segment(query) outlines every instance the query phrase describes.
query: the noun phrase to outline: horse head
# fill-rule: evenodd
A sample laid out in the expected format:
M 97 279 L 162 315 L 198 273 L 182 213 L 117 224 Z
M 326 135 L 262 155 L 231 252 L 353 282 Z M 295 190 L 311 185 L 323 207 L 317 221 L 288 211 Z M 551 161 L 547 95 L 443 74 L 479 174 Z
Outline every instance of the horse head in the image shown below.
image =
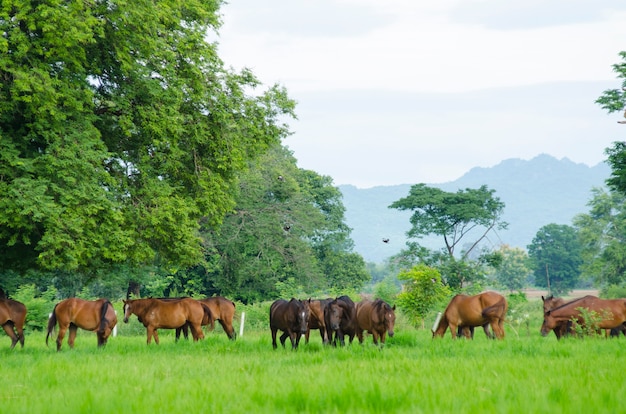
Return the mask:
M 383 317 L 385 329 L 390 337 L 393 337 L 394 333 L 395 320 L 396 320 L 395 312 L 396 306 L 391 307 L 388 303 L 383 302 L 382 308 L 384 312 L 384 317 Z
M 124 305 L 123 308 L 124 313 L 124 317 L 123 319 L 124 323 L 128 323 L 129 319 L 132 314 L 133 305 L 134 300 L 130 299 L 128 300 L 123 300 Z

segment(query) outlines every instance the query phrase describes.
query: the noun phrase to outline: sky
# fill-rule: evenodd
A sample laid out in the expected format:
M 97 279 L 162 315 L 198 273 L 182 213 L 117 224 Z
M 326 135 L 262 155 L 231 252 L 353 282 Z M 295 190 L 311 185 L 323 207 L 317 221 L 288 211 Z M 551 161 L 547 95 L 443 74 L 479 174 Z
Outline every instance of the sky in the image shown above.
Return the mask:
M 607 159 L 603 151 L 615 141 L 626 139 L 626 125 L 618 124 L 623 114 L 608 114 L 594 102 L 604 90 L 620 88 L 621 82 L 612 67 L 621 62 L 618 52 L 626 50 L 626 2 L 622 0 L 428 0 L 231 0 L 221 8 L 223 26 L 219 29 L 219 54 L 225 64 L 235 69 L 250 68 L 266 87 L 278 83 L 287 89 L 290 97 L 297 101 L 297 120 L 288 121 L 293 134 L 284 141 L 298 161 L 298 166 L 333 178 L 334 185 L 350 184 L 363 189 L 383 185 L 427 183 L 436 184 L 455 180 L 474 167 L 492 167 L 509 158 L 531 159 L 543 153 L 592 166 Z

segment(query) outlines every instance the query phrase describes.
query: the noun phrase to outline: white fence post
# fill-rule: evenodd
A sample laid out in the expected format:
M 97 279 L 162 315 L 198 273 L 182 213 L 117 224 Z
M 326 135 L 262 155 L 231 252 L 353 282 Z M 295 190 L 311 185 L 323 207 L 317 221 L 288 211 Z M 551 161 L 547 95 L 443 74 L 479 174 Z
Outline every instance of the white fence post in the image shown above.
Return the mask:
M 245 312 L 242 312 L 241 316 L 240 329 L 239 336 L 241 337 L 243 336 L 244 328 L 245 316 Z

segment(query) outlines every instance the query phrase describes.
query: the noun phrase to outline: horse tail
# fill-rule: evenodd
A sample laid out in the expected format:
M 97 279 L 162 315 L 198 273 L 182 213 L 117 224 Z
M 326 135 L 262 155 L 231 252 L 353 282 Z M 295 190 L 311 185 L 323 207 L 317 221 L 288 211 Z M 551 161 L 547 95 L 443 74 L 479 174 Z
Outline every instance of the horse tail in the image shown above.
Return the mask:
M 106 315 L 108 306 L 113 306 L 109 300 L 105 300 L 101 308 L 100 322 L 99 331 L 97 332 L 101 334 L 105 332 L 107 325 L 109 321 L 106 319 Z
M 507 307 L 507 304 L 504 298 L 503 298 L 493 305 L 487 307 L 483 309 L 481 313 L 483 317 L 496 316 L 501 317 L 499 318 L 504 319 Z
M 200 303 L 204 311 L 204 317 L 205 315 L 208 319 L 208 323 L 210 326 L 210 330 L 213 330 L 214 328 L 214 317 L 209 307 L 205 304 L 201 302 Z
M 48 346 L 48 340 L 57 322 L 56 313 L 56 309 L 58 304 L 57 303 L 54 307 L 53 312 L 52 312 L 48 322 L 46 340 L 46 346 Z

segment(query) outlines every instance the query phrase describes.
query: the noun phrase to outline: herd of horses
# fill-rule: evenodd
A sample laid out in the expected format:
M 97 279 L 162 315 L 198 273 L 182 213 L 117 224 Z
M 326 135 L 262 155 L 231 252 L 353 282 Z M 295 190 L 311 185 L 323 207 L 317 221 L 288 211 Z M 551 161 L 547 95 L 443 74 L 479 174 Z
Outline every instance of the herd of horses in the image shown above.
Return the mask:
M 277 335 L 281 330 L 280 343 L 284 348 L 287 337 L 291 342 L 292 349 L 297 349 L 302 335 L 308 344 L 311 330 L 319 330 L 323 345 L 344 346 L 347 338 L 351 344 L 355 335 L 362 344 L 365 332 L 371 333 L 374 344 L 384 346 L 387 336 L 394 336 L 395 307 L 379 299 L 373 300 L 365 299 L 356 303 L 346 295 L 335 298 L 277 300 L 270 305 L 269 319 L 273 349 L 277 348 Z M 124 300 L 124 323 L 134 314 L 146 329 L 148 345 L 153 340 L 159 344 L 157 329 L 176 329 L 176 341 L 182 333 L 186 339 L 190 329 L 194 342 L 204 338 L 202 326 L 213 328 L 217 320 L 230 340 L 234 340 L 236 336 L 233 326 L 236 305 L 231 300 L 217 296 L 198 300 L 190 298 L 153 298 Z M 583 327 L 589 314 L 595 315 L 594 325 L 597 330 L 604 330 L 612 336 L 626 334 L 626 299 L 602 299 L 590 295 L 568 301 L 550 296 L 542 297 L 544 317 L 540 333 L 546 337 L 552 330 L 558 339 L 575 333 L 575 323 Z M 460 337 L 473 338 L 474 328 L 481 326 L 488 338 L 503 339 L 505 335 L 504 326 L 508 305 L 505 297 L 495 292 L 487 291 L 473 296 L 460 294 L 453 297 L 443 312 L 439 314 L 432 329 L 433 338 L 443 337 L 449 328 L 453 339 Z M 65 334 L 69 328 L 68 345 L 73 348 L 78 328 L 97 333 L 98 346 L 104 346 L 117 323 L 117 316 L 110 301 L 106 299 L 88 300 L 70 298 L 57 303 L 48 321 L 46 345 L 55 327 L 59 327 L 56 342 L 57 352 L 61 349 Z M 24 327 L 27 311 L 25 304 L 6 298 L 0 298 L 0 324 L 11 339 L 12 350 L 18 342 L 24 348 Z
M 299 300 L 294 298 L 288 301 L 283 299 L 274 301 L 270 308 L 270 327 L 272 335 L 272 345 L 275 350 L 277 346 L 276 338 L 279 330 L 283 332 L 280 338 L 281 345 L 285 347 L 286 338 L 290 338 L 292 349 L 297 349 L 302 335 L 308 344 L 311 329 L 318 329 L 324 345 L 344 346 L 346 335 L 351 343 L 356 335 L 361 344 L 364 339 L 364 331 L 372 335 L 374 344 L 384 345 L 387 335 L 393 337 L 395 322 L 395 305 L 391 306 L 381 299 L 372 300 L 366 299 L 356 303 L 346 295 L 336 298 Z

